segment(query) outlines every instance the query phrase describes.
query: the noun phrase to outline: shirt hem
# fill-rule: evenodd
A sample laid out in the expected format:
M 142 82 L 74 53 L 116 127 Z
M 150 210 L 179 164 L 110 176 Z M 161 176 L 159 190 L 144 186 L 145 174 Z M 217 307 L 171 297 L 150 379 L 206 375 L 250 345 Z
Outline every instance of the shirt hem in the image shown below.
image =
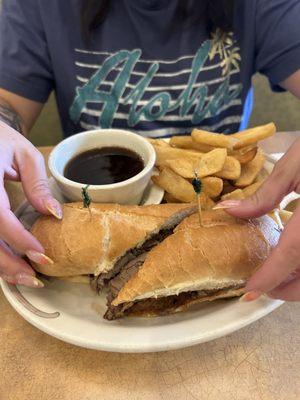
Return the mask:
M 279 63 L 274 67 L 261 72 L 268 77 L 271 84 L 273 90 L 278 91 L 284 91 L 284 88 L 280 87 L 280 83 L 284 81 L 299 69 L 300 69 L 300 48 L 296 52 L 294 51 L 289 52 L 289 53 L 281 58 Z

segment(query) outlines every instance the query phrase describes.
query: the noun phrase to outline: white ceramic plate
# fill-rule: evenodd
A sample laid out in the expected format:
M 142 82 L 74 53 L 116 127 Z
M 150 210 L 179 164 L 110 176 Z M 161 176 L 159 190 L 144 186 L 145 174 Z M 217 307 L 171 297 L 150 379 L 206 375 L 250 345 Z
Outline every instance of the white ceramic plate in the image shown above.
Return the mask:
M 105 294 L 98 296 L 94 294 L 88 285 L 67 283 L 57 280 L 47 282 L 45 288 L 37 290 L 21 287 L 14 287 L 1 280 L 1 286 L 6 297 L 16 311 L 34 326 L 50 335 L 67 342 L 83 347 L 101 350 L 119 352 L 151 352 L 182 348 L 211 340 L 231 333 L 265 316 L 280 306 L 284 302 L 263 298 L 251 303 L 241 303 L 237 299 L 217 301 L 210 303 L 199 305 L 194 309 L 187 312 L 171 316 L 152 318 L 130 318 L 109 322 L 102 318 L 105 308 Z M 23 204 L 17 215 L 29 226 L 35 217 L 28 204 Z M 59 199 L 59 194 L 52 185 L 55 194 Z M 266 168 L 271 169 L 273 164 L 268 163 Z M 150 195 L 145 202 L 149 203 Z

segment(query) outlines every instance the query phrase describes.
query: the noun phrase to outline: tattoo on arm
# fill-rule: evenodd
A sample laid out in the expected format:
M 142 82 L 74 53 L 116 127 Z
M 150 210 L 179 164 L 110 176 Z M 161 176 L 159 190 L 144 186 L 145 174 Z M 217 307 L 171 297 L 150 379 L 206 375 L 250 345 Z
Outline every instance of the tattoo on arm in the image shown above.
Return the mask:
M 0 104 L 0 121 L 2 121 L 14 129 L 21 133 L 22 133 L 21 119 L 19 116 L 10 106 L 6 105 Z

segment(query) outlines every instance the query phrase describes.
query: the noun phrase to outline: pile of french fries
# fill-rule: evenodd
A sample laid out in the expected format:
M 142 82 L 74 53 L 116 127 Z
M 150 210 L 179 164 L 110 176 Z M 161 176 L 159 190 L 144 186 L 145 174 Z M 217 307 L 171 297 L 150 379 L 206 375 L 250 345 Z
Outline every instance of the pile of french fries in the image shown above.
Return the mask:
M 218 134 L 195 129 L 190 136 L 173 136 L 170 141 L 150 139 L 151 144 L 155 147 L 157 157 L 156 166 L 159 171 L 158 175 L 152 177 L 153 182 L 165 190 L 164 200 L 168 202 L 175 202 L 190 203 L 196 201 L 196 196 L 192 183 L 196 171 L 202 183 L 201 206 L 204 210 L 213 208 L 218 201 L 232 199 L 244 199 L 254 194 L 268 176 L 268 172 L 264 169 L 265 159 L 263 152 L 258 146 L 259 141 L 273 135 L 277 131 L 274 122 L 266 125 L 250 129 L 231 135 Z

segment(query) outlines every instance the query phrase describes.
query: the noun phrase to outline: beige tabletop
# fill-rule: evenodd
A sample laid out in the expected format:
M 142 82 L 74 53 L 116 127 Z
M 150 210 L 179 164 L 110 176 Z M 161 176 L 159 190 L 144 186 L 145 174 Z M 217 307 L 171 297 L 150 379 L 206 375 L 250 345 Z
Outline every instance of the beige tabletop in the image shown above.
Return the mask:
M 83 349 L 64 343 L 41 332 L 27 323 L 12 309 L 0 290 L 0 400 L 160 400 L 300 400 L 300 303 L 285 304 L 270 315 L 243 329 L 226 337 L 204 344 L 182 350 L 150 354 L 114 354 Z M 276 141 L 267 141 L 264 145 L 265 149 L 274 152 L 284 151 L 298 134 L 277 135 Z M 23 199 L 22 191 L 17 184 L 8 184 L 12 206 L 16 207 Z M 50 148 L 41 148 L 42 153 L 47 156 Z

